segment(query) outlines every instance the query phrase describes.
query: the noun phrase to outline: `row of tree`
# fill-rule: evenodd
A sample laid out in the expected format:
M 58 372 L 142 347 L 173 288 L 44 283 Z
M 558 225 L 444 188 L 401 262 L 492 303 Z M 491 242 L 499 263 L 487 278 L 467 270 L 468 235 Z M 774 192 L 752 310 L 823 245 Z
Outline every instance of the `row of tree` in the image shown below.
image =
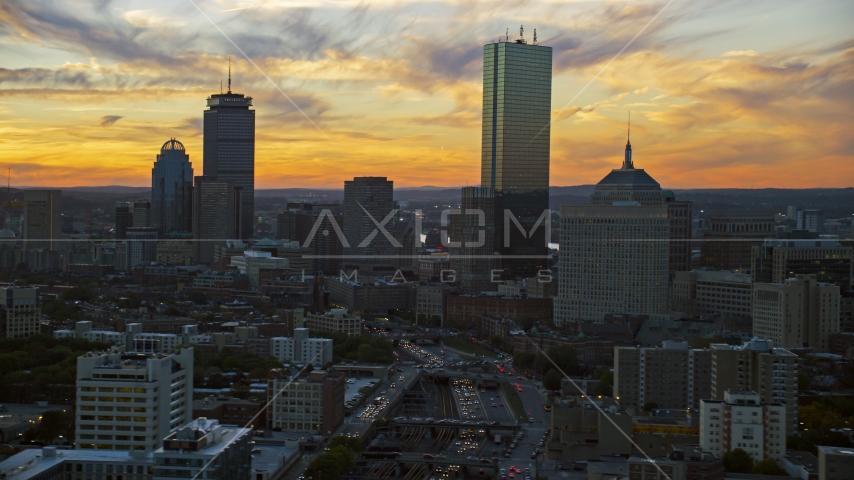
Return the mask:
M 786 470 L 779 466 L 775 460 L 768 458 L 755 463 L 750 455 L 744 450 L 740 448 L 736 448 L 724 454 L 723 459 L 724 467 L 725 471 L 735 473 L 742 473 L 768 475 L 783 476 L 788 476 Z
M 363 451 L 364 446 L 357 438 L 337 436 L 330 441 L 326 452 L 313 459 L 304 473 L 305 478 L 320 479 L 334 479 L 339 478 L 347 471 L 355 466 L 357 455 Z

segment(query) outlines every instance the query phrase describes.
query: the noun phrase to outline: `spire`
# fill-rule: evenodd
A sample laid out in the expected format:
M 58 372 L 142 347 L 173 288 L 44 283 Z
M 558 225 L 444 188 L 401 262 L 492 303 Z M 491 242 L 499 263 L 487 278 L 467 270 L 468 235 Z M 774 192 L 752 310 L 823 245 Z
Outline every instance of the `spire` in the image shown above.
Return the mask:
M 630 110 L 628 116 L 628 125 L 627 142 L 625 152 L 625 157 L 623 167 L 623 169 L 634 169 L 632 159 L 632 150 L 630 142 Z
M 230 59 L 230 55 L 228 58 L 229 65 L 228 70 L 228 93 L 231 94 L 231 76 Z

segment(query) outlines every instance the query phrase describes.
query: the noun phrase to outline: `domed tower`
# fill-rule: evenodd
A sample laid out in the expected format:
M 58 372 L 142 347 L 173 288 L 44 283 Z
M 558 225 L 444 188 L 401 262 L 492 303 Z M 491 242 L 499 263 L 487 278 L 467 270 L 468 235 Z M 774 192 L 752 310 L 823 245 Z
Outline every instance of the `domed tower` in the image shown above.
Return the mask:
M 192 192 L 193 172 L 192 165 L 182 143 L 173 138 L 163 144 L 152 169 L 152 225 L 160 234 L 177 233 L 188 233 L 192 231 Z

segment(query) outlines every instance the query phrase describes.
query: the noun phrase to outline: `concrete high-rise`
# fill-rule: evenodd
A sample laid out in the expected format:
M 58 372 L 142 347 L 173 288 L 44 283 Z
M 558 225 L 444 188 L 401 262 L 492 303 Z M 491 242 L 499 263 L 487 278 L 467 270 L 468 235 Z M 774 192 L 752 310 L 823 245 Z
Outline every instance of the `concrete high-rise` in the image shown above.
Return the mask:
M 390 232 L 397 219 L 395 204 L 393 198 L 393 182 L 384 177 L 356 177 L 351 181 L 345 181 L 342 209 L 344 225 L 343 232 L 349 246 L 344 248 L 347 263 L 397 264 L 397 260 L 393 257 L 397 252 L 398 242 L 392 240 Z M 382 228 L 389 232 L 388 237 L 383 233 Z M 330 236 L 336 232 L 328 232 Z
M 39 290 L 31 287 L 19 287 L 11 286 L 4 288 L 0 288 L 0 324 L 0 333 L 9 338 L 23 338 L 40 333 L 41 312 Z
M 237 235 L 237 213 L 240 198 L 235 189 L 233 180 L 223 180 L 206 176 L 196 176 L 193 192 L 193 235 L 196 263 L 209 264 L 214 261 L 214 245 L 219 244 L 224 244 L 226 240 L 234 239 Z
M 50 251 L 56 251 L 59 247 L 58 240 L 61 236 L 61 190 L 25 190 L 24 195 L 24 212 L 25 218 L 22 231 L 25 249 L 44 249 Z
M 776 346 L 787 348 L 814 347 L 820 352 L 828 352 L 830 347 L 830 335 L 839 331 L 840 307 L 840 286 L 818 282 L 816 275 L 797 275 L 796 277 L 787 279 L 782 283 L 754 283 L 752 308 L 753 322 L 753 333 L 760 338 L 772 340 Z
M 548 267 L 547 235 L 549 228 L 550 133 L 552 81 L 552 48 L 526 42 L 520 29 L 520 37 L 516 40 L 488 44 L 484 47 L 482 149 L 481 187 L 489 187 L 495 198 L 494 217 L 495 234 L 494 244 L 505 257 L 501 262 L 507 278 L 536 276 L 538 270 Z
M 160 234 L 192 232 L 192 197 L 193 171 L 191 162 L 183 144 L 173 138 L 163 144 L 152 169 L 152 226 Z
M 650 348 L 628 347 L 615 347 L 614 368 L 614 394 L 623 408 L 633 408 L 638 412 L 647 404 L 654 403 L 657 408 L 682 410 L 698 408 L 700 399 L 710 398 L 711 386 L 710 376 L 711 352 L 707 349 L 689 349 L 687 342 L 665 341 L 661 347 Z
M 153 451 L 163 446 L 163 438 L 176 429 L 190 422 L 192 413 L 193 348 L 183 348 L 180 353 L 170 355 L 115 352 L 90 352 L 77 358 L 76 449 L 125 450 L 138 450 Z
M 495 199 L 493 190 L 488 187 L 463 187 L 460 211 L 449 217 L 449 240 L 448 245 L 450 252 L 450 267 L 459 283 L 459 293 L 477 295 L 485 291 L 496 291 L 498 283 L 492 281 L 492 269 L 499 269 L 500 263 L 496 256 L 494 214 Z
M 662 315 L 667 313 L 669 248 L 668 240 L 671 227 L 667 207 L 659 184 L 642 169 L 636 169 L 633 164 L 631 145 L 627 143 L 622 167 L 613 170 L 596 186 L 589 206 L 565 206 L 561 208 L 560 231 L 560 263 L 558 295 L 554 302 L 554 322 L 559 325 L 568 322 L 591 321 L 602 322 L 606 314 Z
M 709 348 L 712 353 L 711 382 L 711 399 L 724 400 L 726 390 L 750 390 L 758 393 L 762 403 L 781 403 L 786 406 L 786 432 L 797 432 L 797 363 L 798 357 L 784 348 L 772 347 L 767 340 L 754 340 L 739 346 L 733 346 L 726 344 L 712 344 Z
M 135 228 L 150 228 L 152 225 L 152 207 L 151 202 L 144 200 L 139 200 L 131 203 L 131 226 Z
M 231 91 L 231 80 L 229 72 L 228 93 L 213 94 L 207 100 L 208 109 L 204 113 L 203 175 L 221 181 L 233 181 L 233 188 L 239 189 L 240 207 L 236 213 L 239 228 L 234 237 L 244 239 L 253 238 L 254 232 L 255 127 L 255 110 L 249 108 L 252 104 L 252 98 Z
M 797 275 L 815 274 L 818 281 L 839 286 L 843 291 L 850 288 L 854 274 L 852 259 L 854 259 L 854 249 L 850 246 L 842 246 L 837 238 L 805 238 L 801 239 L 766 239 L 761 246 L 753 246 L 751 257 L 751 269 L 753 281 L 757 283 L 781 283 Z
M 128 228 L 132 227 L 132 210 L 131 205 L 127 202 L 117 202 L 115 209 L 115 224 L 114 235 L 116 240 L 123 240 L 127 238 L 126 234 Z

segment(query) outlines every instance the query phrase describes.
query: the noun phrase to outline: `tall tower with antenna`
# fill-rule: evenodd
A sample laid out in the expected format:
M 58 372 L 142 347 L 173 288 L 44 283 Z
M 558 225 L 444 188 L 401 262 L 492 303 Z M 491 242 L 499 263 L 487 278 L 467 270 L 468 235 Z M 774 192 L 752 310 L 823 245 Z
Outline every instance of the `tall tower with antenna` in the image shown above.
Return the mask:
M 255 110 L 249 107 L 253 106 L 252 97 L 232 91 L 232 76 L 229 56 L 228 65 L 227 93 L 214 94 L 207 98 L 208 109 L 204 111 L 203 168 L 203 176 L 222 181 L 232 181 L 236 191 L 234 197 L 237 204 L 234 209 L 228 210 L 235 212 L 233 221 L 238 239 L 250 239 L 254 234 L 255 134 Z
M 552 91 L 552 47 L 530 44 L 524 37 L 524 26 L 520 25 L 519 38 L 512 42 L 486 44 L 484 48 L 481 187 L 491 187 L 494 197 L 494 248 L 502 257 L 502 267 L 506 279 L 535 276 L 537 271 L 548 267 L 548 251 L 543 216 L 549 209 L 551 95 Z M 509 219 L 512 214 L 519 224 Z

